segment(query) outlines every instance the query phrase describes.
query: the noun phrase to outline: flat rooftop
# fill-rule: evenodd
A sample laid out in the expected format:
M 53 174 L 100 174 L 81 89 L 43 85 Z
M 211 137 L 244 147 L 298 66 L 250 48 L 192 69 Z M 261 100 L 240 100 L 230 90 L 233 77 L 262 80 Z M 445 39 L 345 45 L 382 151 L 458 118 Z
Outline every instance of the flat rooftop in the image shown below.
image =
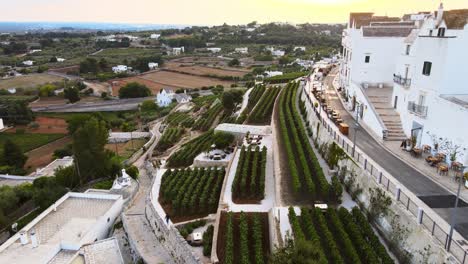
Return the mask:
M 250 134 L 257 135 L 267 135 L 272 133 L 271 128 L 271 126 L 261 126 L 249 125 L 235 124 L 227 123 L 223 123 L 218 125 L 215 129 L 215 131 L 219 131 L 228 132 L 239 134 L 246 134 L 248 131 Z
M 81 248 L 83 244 L 93 242 L 99 220 L 114 206 L 118 206 L 117 203 L 122 200 L 121 196 L 117 195 L 71 193 L 70 191 L 35 219 L 2 245 L 0 247 L 0 263 L 14 263 L 18 264 L 29 263 L 67 263 L 67 259 L 72 259 L 74 252 Z M 22 246 L 20 236 L 21 233 L 27 233 L 27 243 Z M 37 247 L 33 247 L 31 238 L 34 233 L 38 243 Z

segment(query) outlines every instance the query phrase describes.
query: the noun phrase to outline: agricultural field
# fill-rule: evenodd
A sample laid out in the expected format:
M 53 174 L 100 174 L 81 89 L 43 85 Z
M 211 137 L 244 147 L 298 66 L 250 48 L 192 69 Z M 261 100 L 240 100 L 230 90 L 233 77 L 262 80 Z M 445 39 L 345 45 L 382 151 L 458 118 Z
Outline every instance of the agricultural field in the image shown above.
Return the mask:
M 194 123 L 195 122 L 191 115 L 189 113 L 183 112 L 176 112 L 169 114 L 166 118 L 165 123 L 169 126 L 175 126 L 179 125 L 186 128 L 190 128 Z
M 109 143 L 105 145 L 105 148 L 116 153 L 119 156 L 124 159 L 128 159 L 129 158 L 138 150 L 143 147 L 143 146 L 147 141 L 147 139 L 134 139 L 128 141 L 124 143 Z
M 72 140 L 71 136 L 65 136 L 62 138 L 60 138 L 54 141 L 32 150 L 27 153 L 28 159 L 24 167 L 29 171 L 35 171 L 37 168 L 44 167 L 55 159 L 54 155 L 54 151 L 58 149 L 62 149 L 69 144 L 71 144 Z
M 13 129 L 9 129 L 4 132 L 7 133 L 16 133 L 16 130 L 20 129 L 24 129 L 28 133 L 51 134 L 68 134 L 67 124 L 65 120 L 61 118 L 54 118 L 42 116 L 37 116 L 33 122 L 34 126 L 30 125 L 29 126 L 23 125 L 18 125 Z
M 238 213 L 226 212 L 222 212 L 221 215 L 217 240 L 217 254 L 220 261 L 222 263 L 228 264 L 253 263 L 259 264 L 268 263 L 269 250 L 270 248 L 268 221 L 268 217 L 267 213 L 248 213 L 244 212 Z
M 184 133 L 184 128 L 178 126 L 174 126 L 172 127 L 167 127 L 164 132 L 157 144 L 155 149 L 160 152 L 164 152 L 166 150 L 171 147 L 180 140 Z
M 156 71 L 147 73 L 137 76 L 119 79 L 109 80 L 108 83 L 112 85 L 112 92 L 114 96 L 118 95 L 120 88 L 131 82 L 136 82 L 147 86 L 151 90 L 153 94 L 157 94 L 161 89 L 169 87 L 175 89 L 183 88 L 184 89 L 191 89 L 221 85 L 225 87 L 231 87 L 229 86 L 235 82 L 221 80 L 213 78 L 185 74 L 166 71 Z
M 274 104 L 277 97 L 281 89 L 282 88 L 276 87 L 271 87 L 266 90 L 263 94 L 253 110 L 249 115 L 247 121 L 248 124 L 270 124 Z
M 0 89 L 18 88 L 22 88 L 26 89 L 35 88 L 39 85 L 42 85 L 47 83 L 60 82 L 64 80 L 62 77 L 60 77 L 44 73 L 39 74 L 31 74 L 19 76 L 13 78 L 7 79 L 0 79 Z
M 214 130 L 207 131 L 203 134 L 183 145 L 183 147 L 169 157 L 167 166 L 172 167 L 183 167 L 188 166 L 192 164 L 195 157 L 202 152 L 208 150 L 212 144 L 213 140 Z
M 199 218 L 207 215 L 216 212 L 223 182 L 225 174 L 225 168 L 187 168 L 176 170 L 167 170 L 164 174 L 161 180 L 161 188 L 159 200 L 165 211 L 170 215 L 173 222 L 185 221 L 190 219 Z
M 282 140 L 280 146 L 282 149 L 280 152 L 283 160 L 281 162 L 287 165 L 288 177 L 282 177 L 288 182 L 284 182 L 285 188 L 292 188 L 293 195 L 297 198 L 301 196 L 301 201 L 313 200 L 318 199 L 322 201 L 331 201 L 339 199 L 339 197 L 335 197 L 338 192 L 336 186 L 331 188 L 325 177 L 324 173 L 312 148 L 308 140 L 308 136 L 297 109 L 297 100 L 296 96 L 299 83 L 290 82 L 287 87 L 282 90 L 278 107 L 280 137 Z
M 245 203 L 258 203 L 264 198 L 265 192 L 266 160 L 267 158 L 267 150 L 264 146 L 261 150 L 259 146 L 254 148 L 250 146 L 248 147 L 243 146 L 240 151 L 240 155 L 232 188 L 233 201 L 238 204 Z
M 172 62 L 164 63 L 164 68 L 169 70 L 188 74 L 193 75 L 217 77 L 235 77 L 242 78 L 246 74 L 250 72 L 249 70 L 239 68 L 217 67 L 210 67 L 198 65 L 176 63 Z
M 204 86 L 208 87 L 211 86 L 222 85 L 225 87 L 231 87 L 229 86 L 235 82 L 229 81 L 224 81 L 213 78 L 177 73 L 165 71 L 158 71 L 141 75 L 140 77 L 144 79 L 148 80 L 165 85 L 170 87 L 191 89 L 192 88 L 199 88 Z
M 218 103 L 214 105 L 204 113 L 198 118 L 193 126 L 194 131 L 195 130 L 206 131 L 210 129 L 213 125 L 217 118 L 220 114 L 222 112 L 223 108 L 222 104 Z
M 296 79 L 307 75 L 309 73 L 307 72 L 292 72 L 290 73 L 285 73 L 285 74 L 272 77 L 265 79 L 265 82 L 272 84 L 283 83 L 287 83 Z
M 138 57 L 145 57 L 154 56 L 159 54 L 162 52 L 158 49 L 134 48 L 109 48 L 102 50 L 102 51 L 91 56 L 98 60 L 102 58 L 106 59 L 110 64 L 121 64 L 124 60 L 131 61 Z
M 3 151 L 3 146 L 6 140 L 11 140 L 21 148 L 23 152 L 27 152 L 31 150 L 47 144 L 51 142 L 61 138 L 65 136 L 65 134 L 51 134 L 29 133 L 0 133 L 0 153 L 4 152 Z
M 380 243 L 379 239 L 374 233 L 367 220 L 356 206 L 351 213 L 342 207 L 338 210 L 329 207 L 324 213 L 321 209 L 316 208 L 312 209 L 302 208 L 300 216 L 297 216 L 293 208 L 289 207 L 289 218 L 293 233 L 295 242 L 301 241 L 312 244 L 314 248 L 318 251 L 318 263 L 384 263 L 389 264 L 394 262 L 388 254 L 384 246 Z

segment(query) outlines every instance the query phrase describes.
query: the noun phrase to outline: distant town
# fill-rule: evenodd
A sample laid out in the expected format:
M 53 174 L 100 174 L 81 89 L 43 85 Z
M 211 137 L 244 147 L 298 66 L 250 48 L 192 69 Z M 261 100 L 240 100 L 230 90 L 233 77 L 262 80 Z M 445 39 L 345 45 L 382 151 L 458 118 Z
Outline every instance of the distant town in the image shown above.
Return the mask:
M 461 63 L 468 60 L 468 9 L 446 9 L 441 2 L 433 11 L 409 12 L 396 17 L 369 12 L 351 12 L 345 24 L 250 23 L 243 25 L 202 26 L 110 23 L 0 22 L 0 263 L 117 263 L 215 263 L 234 264 L 379 263 L 468 263 L 468 68 Z

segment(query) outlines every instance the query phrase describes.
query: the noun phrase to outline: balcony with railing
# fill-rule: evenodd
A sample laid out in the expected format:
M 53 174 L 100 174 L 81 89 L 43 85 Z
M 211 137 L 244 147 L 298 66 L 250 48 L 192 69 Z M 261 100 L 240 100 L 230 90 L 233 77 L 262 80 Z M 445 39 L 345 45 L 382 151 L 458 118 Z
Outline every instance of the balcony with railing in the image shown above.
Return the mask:
M 417 104 L 413 101 L 409 101 L 408 104 L 408 111 L 421 117 L 424 118 L 427 116 L 428 107 L 426 106 Z
M 402 86 L 407 88 L 411 86 L 411 79 L 409 78 L 401 77 L 403 76 L 394 74 L 394 82 Z

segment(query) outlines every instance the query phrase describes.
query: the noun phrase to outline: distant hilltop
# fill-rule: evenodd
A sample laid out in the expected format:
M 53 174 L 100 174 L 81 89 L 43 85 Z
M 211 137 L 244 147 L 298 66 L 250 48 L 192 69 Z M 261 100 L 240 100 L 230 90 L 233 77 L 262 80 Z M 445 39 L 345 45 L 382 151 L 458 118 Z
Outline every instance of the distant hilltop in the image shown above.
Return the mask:
M 82 22 L 0 22 L 0 33 L 13 32 L 38 31 L 91 31 L 102 30 L 117 31 L 121 30 L 130 31 L 156 30 L 160 29 L 179 28 L 184 28 L 191 25 L 160 24 L 137 24 L 115 23 L 104 23 Z

